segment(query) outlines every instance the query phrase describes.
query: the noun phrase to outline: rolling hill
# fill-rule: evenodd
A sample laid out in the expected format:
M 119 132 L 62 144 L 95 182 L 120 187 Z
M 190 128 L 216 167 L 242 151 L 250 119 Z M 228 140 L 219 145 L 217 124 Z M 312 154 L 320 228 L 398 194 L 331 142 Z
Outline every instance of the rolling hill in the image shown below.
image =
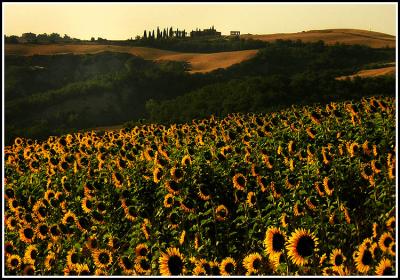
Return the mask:
M 395 36 L 377 32 L 355 29 L 328 29 L 324 30 L 313 30 L 294 33 L 284 33 L 260 35 L 243 34 L 239 37 L 246 39 L 254 39 L 266 41 L 275 41 L 279 39 L 288 40 L 301 40 L 305 42 L 313 42 L 321 40 L 330 45 L 334 44 L 337 42 L 345 44 L 357 44 L 366 45 L 373 48 L 383 48 L 387 46 L 390 48 L 395 48 L 396 40 Z
M 105 45 L 83 44 L 78 45 L 74 44 L 53 44 L 49 45 L 27 44 L 9 44 L 5 45 L 5 55 L 16 55 L 29 56 L 38 54 L 39 55 L 48 55 L 74 53 L 75 54 L 88 54 L 99 53 L 105 51 L 128 53 L 139 56 L 145 59 L 159 61 L 163 61 L 167 60 L 174 61 L 184 61 L 190 63 L 192 69 L 188 72 L 195 73 L 201 73 L 208 72 L 220 68 L 225 68 L 248 59 L 254 57 L 258 50 L 249 50 L 228 52 L 208 53 L 210 54 L 200 53 L 183 53 L 146 47 L 135 47 L 127 46 Z

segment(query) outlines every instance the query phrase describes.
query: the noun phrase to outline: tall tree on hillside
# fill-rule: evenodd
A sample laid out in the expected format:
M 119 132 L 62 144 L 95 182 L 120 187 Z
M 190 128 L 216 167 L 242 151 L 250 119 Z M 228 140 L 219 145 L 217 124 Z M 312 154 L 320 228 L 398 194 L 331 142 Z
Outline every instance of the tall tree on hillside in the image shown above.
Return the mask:
M 186 36 L 186 32 L 184 28 L 182 35 L 184 35 L 181 37 L 185 38 Z
M 166 33 L 166 29 L 164 28 L 163 30 L 162 37 L 165 38 L 167 37 Z
M 172 27 L 170 27 L 169 32 L 169 36 L 167 37 L 173 37 L 173 31 Z
M 160 39 L 161 35 L 159 27 L 157 27 L 157 39 Z
M 152 33 L 152 37 L 151 35 L 152 39 L 155 39 L 155 33 L 153 29 Z
M 144 31 L 143 38 L 146 39 L 147 39 L 147 33 L 145 29 Z

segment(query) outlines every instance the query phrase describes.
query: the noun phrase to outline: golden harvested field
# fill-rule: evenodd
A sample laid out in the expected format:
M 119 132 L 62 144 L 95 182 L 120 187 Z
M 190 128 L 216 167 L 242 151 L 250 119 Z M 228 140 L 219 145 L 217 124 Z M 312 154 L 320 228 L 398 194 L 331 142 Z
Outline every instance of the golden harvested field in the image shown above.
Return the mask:
M 28 56 L 38 54 L 44 55 L 55 54 L 65 54 L 67 53 L 82 54 L 96 53 L 105 51 L 120 52 L 128 53 L 142 57 L 145 59 L 160 61 L 162 60 L 185 61 L 191 64 L 191 69 L 190 73 L 195 73 L 208 72 L 220 68 L 225 68 L 253 57 L 259 50 L 250 50 L 226 52 L 212 53 L 207 54 L 201 53 L 183 53 L 158 49 L 154 48 L 142 47 L 117 46 L 113 45 L 93 45 L 89 44 L 85 45 L 74 45 L 62 44 L 40 45 L 28 44 L 24 45 L 18 44 L 7 44 L 5 47 L 5 55 L 12 55 L 10 54 Z
M 367 77 L 373 77 L 385 75 L 395 75 L 395 66 L 389 66 L 391 67 L 386 67 L 374 69 L 362 70 L 358 72 L 355 74 L 347 76 L 342 76 L 335 78 L 338 80 L 342 80 L 348 78 L 354 78 L 357 76 L 364 78 Z
M 327 29 L 325 30 L 313 30 L 304 32 L 292 33 L 285 33 L 261 35 L 255 35 L 245 34 L 241 35 L 241 38 L 249 38 L 267 41 L 274 41 L 278 39 L 291 40 L 297 40 L 299 39 L 305 42 L 314 42 L 322 39 L 327 44 L 334 44 L 337 42 L 347 44 L 360 44 L 369 46 L 373 48 L 380 48 L 388 46 L 395 49 L 396 40 L 395 36 L 382 33 L 355 29 Z

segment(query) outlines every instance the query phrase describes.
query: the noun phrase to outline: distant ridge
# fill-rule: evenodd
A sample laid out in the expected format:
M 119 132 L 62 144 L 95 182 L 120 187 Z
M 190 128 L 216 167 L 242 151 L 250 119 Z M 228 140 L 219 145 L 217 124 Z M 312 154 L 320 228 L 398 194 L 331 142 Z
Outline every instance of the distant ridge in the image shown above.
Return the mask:
M 356 29 L 325 29 L 323 30 L 312 30 L 294 33 L 281 33 L 258 35 L 243 34 L 239 37 L 244 38 L 249 38 L 267 41 L 275 41 L 279 39 L 288 40 L 301 40 L 305 42 L 315 42 L 321 40 L 330 45 L 337 43 L 350 44 L 357 44 L 366 45 L 373 48 L 385 48 L 383 47 L 395 48 L 396 41 L 396 37 L 388 34 L 372 31 Z

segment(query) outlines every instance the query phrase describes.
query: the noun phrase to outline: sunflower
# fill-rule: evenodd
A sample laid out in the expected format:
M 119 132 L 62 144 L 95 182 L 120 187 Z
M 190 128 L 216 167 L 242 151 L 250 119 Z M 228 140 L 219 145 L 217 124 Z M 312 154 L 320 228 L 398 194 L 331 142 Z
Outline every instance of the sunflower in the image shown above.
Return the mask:
M 14 254 L 7 257 L 7 268 L 9 268 L 11 270 L 16 270 L 20 268 L 21 266 L 21 257 L 18 255 Z
M 266 168 L 271 169 L 273 168 L 274 160 L 267 155 L 263 155 L 262 157 L 264 164 L 268 167 Z
M 245 176 L 243 174 L 239 173 L 238 173 L 234 175 L 233 180 L 233 184 L 236 189 L 241 190 L 243 191 L 246 185 L 247 180 Z
M 396 245 L 394 241 L 389 245 L 388 253 L 393 256 L 396 256 Z
M 45 266 L 45 270 L 49 271 L 52 270 L 53 267 L 56 263 L 56 257 L 55 253 L 51 252 L 46 256 L 46 257 L 44 261 Z
M 254 207 L 256 203 L 256 197 L 254 192 L 250 192 L 247 194 L 247 198 L 246 202 L 249 207 Z
M 121 188 L 124 182 L 124 178 L 122 174 L 118 172 L 113 172 L 112 175 L 112 180 L 116 188 Z
M 315 190 L 316 190 L 319 195 L 319 196 L 323 197 L 325 195 L 324 190 L 322 187 L 320 182 L 315 182 L 314 185 Z
M 375 174 L 379 174 L 381 171 L 382 167 L 381 163 L 376 160 L 372 160 L 371 163 L 371 167 L 373 171 Z
M 55 198 L 55 192 L 53 190 L 49 189 L 48 188 L 44 194 L 44 198 L 48 201 L 50 201 L 54 196 Z
M 4 245 L 4 250 L 5 254 L 7 257 L 12 255 L 15 251 L 15 247 L 13 243 L 13 241 L 7 241 Z
M 6 216 L 5 222 L 7 229 L 11 231 L 11 232 L 16 230 L 19 224 L 18 225 L 18 221 L 15 217 L 9 216 L 7 218 Z
M 276 227 L 271 226 L 267 229 L 264 241 L 265 250 L 268 255 L 270 255 L 270 259 L 274 254 L 281 252 L 284 248 L 285 243 L 286 239 L 286 234 L 278 228 Z
M 17 200 L 14 198 L 10 198 L 9 200 L 8 198 L 7 204 L 11 211 L 15 213 L 18 211 L 19 204 Z
M 226 257 L 225 259 L 221 261 L 219 268 L 220 268 L 220 272 L 222 276 L 226 276 L 233 275 L 235 271 L 236 267 L 236 262 L 233 258 L 229 257 Z
M 67 263 L 68 267 L 75 267 L 75 265 L 79 263 L 80 259 L 80 257 L 78 253 L 74 247 L 73 249 L 72 249 L 68 251 L 66 259 L 67 259 Z
M 346 223 L 350 224 L 351 222 L 351 220 L 348 209 L 343 205 L 341 205 L 341 210 L 344 214 L 346 222 Z
M 81 206 L 83 211 L 87 214 L 91 212 L 93 208 L 93 200 L 92 200 L 88 197 L 84 197 L 81 202 Z
M 50 235 L 52 240 L 55 241 L 59 239 L 61 235 L 61 233 L 59 229 L 58 225 L 55 224 L 55 225 L 50 226 Z
M 356 264 L 356 268 L 359 272 L 363 273 L 367 273 L 370 269 L 373 261 L 373 256 L 370 250 L 365 246 L 360 246 L 360 248 L 355 253 L 353 257 Z
M 165 195 L 163 205 L 165 206 L 163 207 L 169 208 L 173 206 L 174 204 L 174 195 L 170 193 L 166 194 L 168 195 Z
M 153 174 L 153 180 L 155 184 L 156 182 L 156 184 L 160 182 L 162 178 L 163 174 L 163 172 L 162 168 L 156 167 L 155 169 L 154 167 Z
M 181 164 L 184 168 L 185 167 L 192 164 L 192 160 L 190 156 L 191 155 L 186 155 L 182 158 L 181 163 Z
M 311 233 L 309 229 L 307 230 L 301 228 L 295 230 L 287 242 L 286 248 L 288 251 L 288 255 L 294 264 L 301 266 L 308 264 L 308 258 L 312 256 L 315 250 L 317 250 L 318 240 L 313 233 Z
M 348 267 L 342 266 L 332 266 L 332 271 L 334 275 L 343 276 L 345 276 L 350 275 L 350 271 Z
M 40 221 L 44 221 L 47 215 L 47 209 L 45 204 L 44 204 L 42 199 L 39 199 L 34 205 L 32 209 L 33 213 L 34 213 L 34 217 L 38 219 Z
M 169 181 L 165 182 L 165 187 L 167 188 L 168 192 L 174 195 L 176 195 L 180 193 L 181 191 L 181 186 L 176 182 L 172 180 L 167 180 Z
M 35 233 L 33 229 L 29 225 L 23 226 L 25 227 L 20 228 L 19 232 L 20 240 L 25 243 L 32 243 L 35 238 Z
M 76 219 L 76 215 L 73 212 L 69 210 L 67 213 L 65 213 L 62 219 L 62 224 L 66 225 L 67 224 L 73 224 L 75 223 L 77 218 Z
M 361 244 L 360 246 L 364 246 L 368 249 L 370 248 L 373 243 L 372 239 L 370 238 L 365 238 Z
M 19 137 L 16 137 L 14 140 L 14 144 L 17 146 L 21 146 L 23 144 L 23 140 Z
M 184 172 L 181 168 L 177 167 L 172 167 L 170 171 L 170 172 L 172 179 L 176 181 L 177 182 L 183 181 L 182 180 L 184 176 Z
M 373 259 L 376 259 L 378 256 L 380 252 L 379 249 L 379 245 L 376 242 L 372 243 L 372 244 L 369 249 L 371 251 Z
M 346 260 L 346 258 L 343 254 L 341 250 L 342 249 L 334 249 L 331 253 L 329 262 L 335 267 L 343 267 Z
M 201 275 L 211 275 L 212 273 L 212 262 L 208 262 L 206 259 L 202 258 L 196 262 L 196 265 L 195 270 L 198 267 L 199 272 L 204 274 Z
M 217 221 L 222 221 L 226 220 L 226 219 L 228 216 L 229 212 L 226 206 L 224 205 L 220 205 L 216 208 L 215 212 Z
M 210 271 L 211 270 L 209 275 L 213 275 L 217 276 L 221 275 L 220 270 L 219 263 L 216 261 L 210 261 L 209 263 L 210 267 Z
M 145 218 L 141 226 L 141 229 L 143 233 L 145 236 L 146 240 L 149 240 L 150 236 L 149 231 L 149 226 L 151 226 L 151 225 L 150 221 L 146 218 Z
M 134 268 L 134 263 L 128 256 L 124 256 L 119 258 L 119 265 L 122 269 L 125 275 L 136 275 L 136 272 Z
M 124 208 L 125 218 L 132 222 L 136 220 L 138 216 L 138 215 L 134 206 L 130 206 L 126 208 Z
M 159 258 L 159 267 L 161 275 L 163 276 L 180 275 L 184 273 L 185 269 L 185 259 L 183 255 L 179 252 L 179 249 L 172 247 L 171 247 L 166 250 L 166 252 L 162 252 L 160 257 Z
M 23 275 L 33 275 L 35 274 L 35 270 L 36 270 L 34 265 L 30 264 L 26 265 L 25 266 L 23 269 Z
M 380 248 L 383 252 L 387 252 L 390 248 L 390 244 L 395 241 L 394 240 L 394 239 L 391 234 L 392 233 L 386 232 L 384 233 L 383 233 L 379 239 L 379 241 L 378 243 Z
M 82 264 L 80 263 L 76 265 L 76 271 L 78 275 L 82 275 L 82 276 L 86 275 L 90 275 L 90 270 L 88 265 L 86 264 Z
M 201 183 L 200 185 L 199 183 L 198 189 L 199 189 L 197 194 L 201 200 L 206 201 L 210 199 L 211 197 L 209 187 L 207 184 Z
M 96 267 L 101 268 L 106 268 L 111 264 L 113 259 L 111 254 L 110 251 L 109 251 L 105 249 L 96 249 L 92 254 L 93 260 Z
M 285 214 L 287 213 L 282 213 L 280 220 L 281 222 L 282 227 L 286 228 L 287 227 L 289 223 L 289 219 L 287 215 Z
M 97 249 L 99 247 L 99 243 L 96 236 L 91 236 L 87 239 L 86 246 L 87 248 L 92 251 Z
M 270 260 L 271 266 L 273 270 L 273 271 L 277 271 L 280 264 L 285 263 L 285 257 L 283 253 L 283 252 L 279 251 L 281 252 L 275 253 L 277 254 L 270 255 Z
M 328 196 L 331 196 L 333 193 L 334 189 L 330 180 L 328 177 L 324 177 L 323 184 L 325 192 Z
M 393 217 L 389 218 L 386 222 L 386 226 L 389 231 L 393 232 L 395 229 L 396 221 L 395 217 Z
M 140 243 L 136 246 L 135 251 L 136 256 L 142 256 L 146 257 L 149 252 L 148 247 L 148 245 L 144 243 Z
M 137 272 L 142 275 L 149 275 L 151 271 L 151 262 L 147 257 L 143 256 L 139 256 L 135 258 L 135 262 L 134 267 Z
M 40 164 L 38 160 L 31 160 L 29 163 L 29 169 L 34 173 L 38 173 L 40 170 Z
M 71 267 L 69 266 L 65 266 L 63 272 L 64 272 L 64 276 L 74 276 L 78 275 L 78 274 L 77 270 L 75 266 Z
M 395 172 L 396 174 L 395 170 L 395 166 L 390 166 L 388 169 L 388 175 L 389 179 L 393 180 L 394 178 L 395 180 Z
M 203 276 L 207 275 L 207 274 L 203 266 L 201 265 L 203 264 L 198 263 L 197 264 L 193 270 L 192 274 L 195 276 Z
M 81 217 L 76 220 L 76 224 L 78 228 L 81 232 L 87 233 L 89 230 L 91 226 L 91 224 L 88 219 L 87 217 Z
M 305 212 L 302 206 L 300 206 L 298 202 L 296 202 L 293 209 L 294 216 L 298 217 L 299 216 L 304 216 L 305 214 Z
M 315 139 L 316 134 L 316 130 L 311 127 L 307 127 L 306 129 L 306 133 L 308 134 L 311 139 Z
M 327 258 L 326 252 L 325 254 L 324 252 L 320 257 L 319 262 L 319 266 L 321 267 L 325 265 Z
M 378 225 L 375 221 L 372 226 L 372 236 L 375 240 L 377 238 L 378 234 Z
M 390 260 L 386 258 L 382 258 L 378 265 L 376 267 L 375 271 L 376 275 L 382 275 L 380 276 L 387 275 L 393 275 L 394 273 L 394 269 Z
M 37 225 L 35 231 L 36 235 L 42 240 L 46 239 L 47 235 L 49 231 L 49 227 L 44 223 L 41 223 Z
M 316 211 L 316 203 L 315 199 L 311 197 L 312 198 L 308 197 L 306 200 L 306 204 L 310 210 L 315 211 Z
M 243 265 L 247 271 L 247 273 L 258 273 L 260 270 L 262 266 L 262 258 L 260 254 L 258 253 L 252 253 L 245 257 L 243 261 Z

